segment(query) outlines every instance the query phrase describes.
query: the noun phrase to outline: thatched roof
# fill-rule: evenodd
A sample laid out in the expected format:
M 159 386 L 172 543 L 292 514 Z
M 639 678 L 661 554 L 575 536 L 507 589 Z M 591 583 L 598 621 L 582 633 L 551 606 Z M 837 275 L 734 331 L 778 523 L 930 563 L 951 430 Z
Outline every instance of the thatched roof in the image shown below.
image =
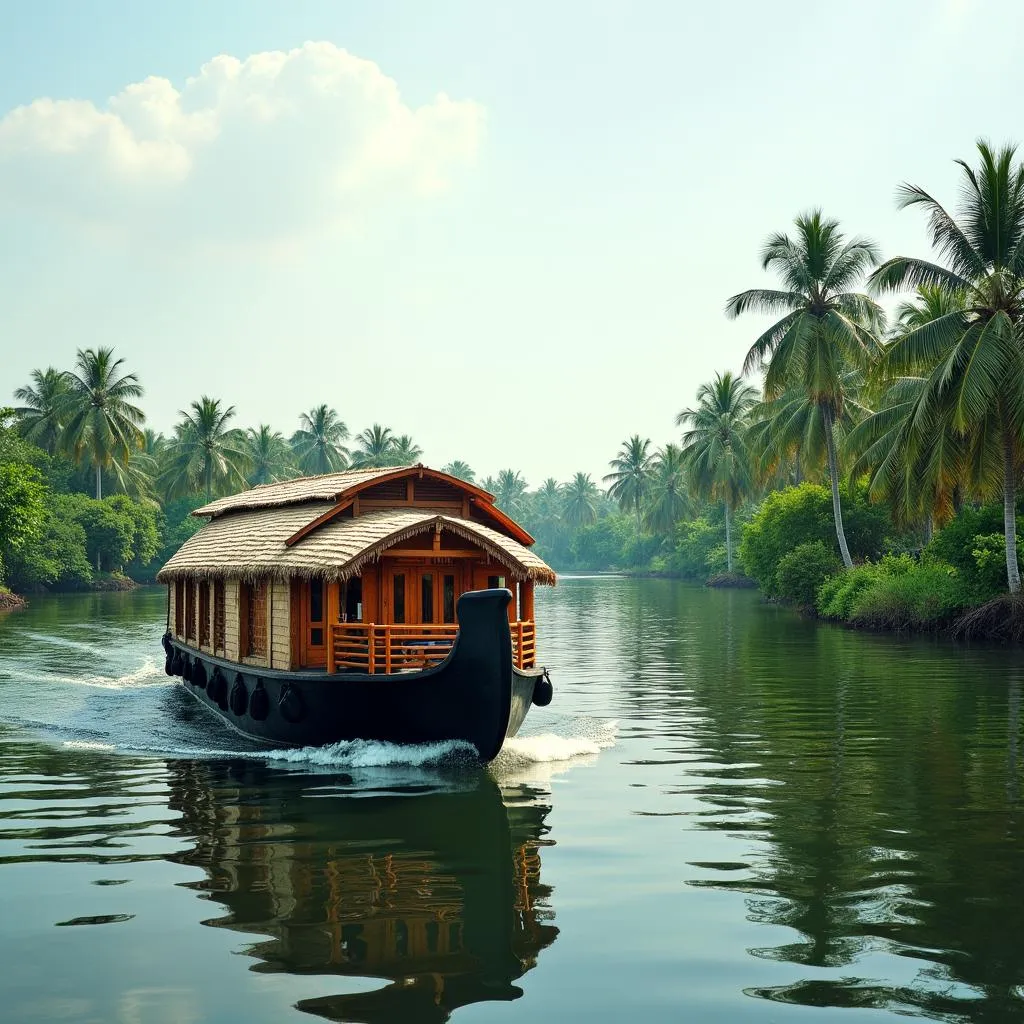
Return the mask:
M 354 517 L 332 519 L 290 547 L 284 542 L 333 506 L 322 502 L 240 511 L 214 519 L 187 541 L 161 570 L 157 577 L 162 583 L 181 577 L 199 578 L 232 577 L 245 578 L 307 576 L 341 580 L 359 574 L 365 564 L 376 560 L 389 548 L 414 535 L 432 531 L 438 526 L 479 546 L 510 571 L 511 576 L 555 584 L 555 572 L 530 549 L 511 538 L 480 523 L 419 508 L 391 509 Z
M 217 516 L 225 512 L 246 509 L 267 508 L 316 501 L 327 501 L 334 502 L 346 491 L 383 476 L 414 467 L 392 467 L 349 470 L 343 472 L 298 478 L 276 483 L 258 485 L 247 490 L 215 500 L 193 511 L 194 516 Z

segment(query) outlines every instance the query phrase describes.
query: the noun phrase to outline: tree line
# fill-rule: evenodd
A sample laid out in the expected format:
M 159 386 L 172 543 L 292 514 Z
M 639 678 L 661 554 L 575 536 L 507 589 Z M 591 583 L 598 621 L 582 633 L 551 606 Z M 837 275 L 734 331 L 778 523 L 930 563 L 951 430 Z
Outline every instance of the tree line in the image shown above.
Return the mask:
M 934 254 L 883 259 L 874 241 L 845 232 L 817 209 L 796 217 L 792 232 L 771 234 L 761 252 L 762 268 L 776 276 L 778 287 L 754 287 L 727 299 L 727 317 L 767 312 L 775 321 L 752 340 L 740 374 L 725 370 L 697 388 L 695 404 L 677 413 L 678 439 L 658 447 L 638 434 L 624 440 L 601 481 L 582 471 L 565 483 L 549 478 L 533 489 L 514 467 L 480 480 L 461 460 L 441 468 L 495 493 L 497 503 L 536 535 L 540 552 L 559 569 L 638 569 L 686 576 L 738 578 L 742 569 L 771 594 L 778 577 L 756 569 L 751 539 L 786 502 L 767 498 L 796 489 L 826 502 L 832 537 L 805 531 L 788 537 L 789 548 L 820 545 L 797 561 L 814 565 L 817 584 L 862 560 L 890 552 L 919 558 L 941 531 L 967 512 L 1002 507 L 1002 528 L 973 534 L 965 542 L 991 579 L 993 560 L 1003 560 L 1005 591 L 1020 591 L 1016 531 L 1017 482 L 1024 448 L 1024 170 L 1011 145 L 998 149 L 979 142 L 976 167 L 963 161 L 960 207 L 952 214 L 921 186 L 901 185 L 897 205 L 925 212 Z M 145 428 L 141 383 L 108 348 L 80 350 L 74 370 L 40 369 L 15 394 L 14 424 L 19 438 L 67 471 L 50 488 L 101 495 L 112 492 L 165 513 L 164 539 L 180 541 L 179 507 L 247 486 L 349 467 L 409 464 L 423 456 L 414 440 L 377 423 L 353 435 L 336 411 L 325 404 L 304 412 L 289 438 L 265 424 L 243 429 L 234 425 L 235 408 L 207 395 L 192 403 L 168 438 Z M 885 536 L 851 547 L 847 526 L 849 516 L 884 524 Z M 879 299 L 900 291 L 908 293 L 888 319 Z M 760 388 L 743 378 L 760 373 Z

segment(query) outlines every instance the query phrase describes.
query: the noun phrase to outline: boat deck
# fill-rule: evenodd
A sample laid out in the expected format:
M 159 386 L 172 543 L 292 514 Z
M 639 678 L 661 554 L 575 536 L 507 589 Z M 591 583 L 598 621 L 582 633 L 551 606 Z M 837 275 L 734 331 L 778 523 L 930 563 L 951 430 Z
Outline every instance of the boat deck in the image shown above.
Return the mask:
M 448 657 L 458 635 L 458 626 L 454 624 L 401 624 L 340 623 L 330 625 L 327 647 L 327 672 L 392 673 L 421 670 L 438 664 Z M 518 620 L 510 623 L 514 665 L 520 669 L 533 669 L 536 662 L 536 629 L 533 620 Z

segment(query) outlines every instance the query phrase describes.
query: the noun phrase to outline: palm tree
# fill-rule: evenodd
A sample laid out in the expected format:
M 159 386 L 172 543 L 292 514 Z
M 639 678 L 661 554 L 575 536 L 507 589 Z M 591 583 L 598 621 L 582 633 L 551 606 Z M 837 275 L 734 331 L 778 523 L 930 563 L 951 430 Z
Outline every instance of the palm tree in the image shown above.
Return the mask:
M 441 472 L 448 474 L 471 484 L 475 484 L 475 474 L 471 467 L 465 462 L 461 460 L 453 460 L 443 466 Z
M 32 385 L 18 388 L 14 393 L 14 397 L 25 404 L 15 409 L 22 437 L 52 454 L 56 452 L 60 444 L 67 412 L 67 400 L 70 393 L 70 386 L 67 374 L 49 366 L 45 371 L 35 370 L 31 372 Z
M 752 289 L 730 297 L 725 309 L 731 319 L 749 311 L 785 315 L 754 341 L 746 357 L 742 372 L 767 367 L 764 380 L 765 399 L 775 399 L 790 387 L 800 387 L 820 411 L 830 477 L 835 528 L 844 565 L 852 567 L 842 519 L 834 425 L 842 416 L 844 395 L 841 382 L 845 372 L 869 366 L 879 351 L 878 335 L 885 325 L 881 308 L 866 295 L 852 290 L 879 258 L 873 242 L 857 236 L 846 242 L 837 221 L 825 219 L 819 209 L 796 218 L 796 238 L 777 233 L 768 239 L 762 252 L 762 268 L 775 270 L 782 279 L 783 290 Z
M 986 142 L 978 141 L 979 167 L 975 170 L 962 160 L 961 204 L 956 218 L 921 187 L 905 184 L 898 191 L 899 208 L 920 207 L 928 214 L 932 245 L 941 263 L 903 256 L 888 260 L 872 274 L 869 285 L 880 293 L 924 285 L 963 299 L 964 308 L 955 307 L 907 332 L 888 348 L 882 365 L 890 375 L 919 374 L 924 378 L 917 417 L 911 431 L 918 437 L 946 422 L 961 437 L 970 440 L 980 456 L 979 477 L 982 484 L 1002 489 L 1008 589 L 1014 595 L 1021 587 L 1016 548 L 1016 480 L 1024 446 L 1024 290 L 1024 166 L 1015 161 L 1015 146 L 1006 146 L 997 151 Z M 977 449 L 977 437 L 996 436 L 999 444 Z
M 553 477 L 547 477 L 533 496 L 533 502 L 538 516 L 545 527 L 551 528 L 561 519 L 563 502 L 563 489 L 559 482 Z
M 563 507 L 562 514 L 567 523 L 575 527 L 590 525 L 597 521 L 598 513 L 599 489 L 588 473 L 577 472 L 572 479 L 563 489 Z
M 135 374 L 118 375 L 124 359 L 113 359 L 113 348 L 78 349 L 75 371 L 68 372 L 67 420 L 63 436 L 63 444 L 78 464 L 86 460 L 95 468 L 96 499 L 102 498 L 102 471 L 116 461 L 126 465 L 132 453 L 143 447 L 144 439 L 141 428 L 145 420 L 144 413 L 131 400 L 141 398 L 144 392 Z
M 775 483 L 798 483 L 804 479 L 820 480 L 822 472 L 828 473 L 828 449 L 824 411 L 801 386 L 789 388 L 774 400 L 758 402 L 749 413 L 746 441 L 749 450 L 756 460 L 759 482 L 763 487 Z M 864 374 L 858 370 L 847 370 L 841 374 L 836 386 L 841 398 L 838 406 L 841 411 L 832 424 L 833 435 L 838 456 L 843 456 L 846 435 L 872 410 L 865 404 Z
M 410 435 L 400 435 L 394 439 L 391 450 L 388 457 L 394 466 L 404 466 L 415 465 L 422 456 L 423 452 L 422 448 L 414 442 Z
M 935 285 L 921 285 L 916 290 L 916 295 L 914 299 L 901 302 L 896 308 L 894 340 L 916 328 L 923 326 L 950 313 L 965 310 L 965 294 L 958 292 L 945 290 Z
M 623 443 L 617 456 L 609 462 L 612 472 L 604 476 L 603 481 L 610 484 L 608 491 L 610 496 L 616 500 L 622 510 L 631 507 L 635 513 L 638 534 L 641 529 L 641 507 L 646 499 L 653 475 L 653 456 L 649 451 L 651 439 L 642 439 L 636 434 Z
M 248 467 L 245 435 L 239 430 L 227 428 L 227 424 L 235 414 L 234 406 L 222 408 L 220 400 L 203 395 L 200 400 L 192 403 L 189 411 L 178 412 L 184 418 L 175 428 L 174 436 L 168 444 L 168 464 L 162 479 L 163 489 L 170 499 L 194 493 L 203 487 L 207 503 L 211 500 L 214 489 L 245 488 L 245 472 Z
M 729 572 L 733 571 L 732 515 L 742 499 L 751 489 L 753 475 L 750 454 L 746 444 L 747 417 L 758 401 L 758 392 L 741 378 L 728 372 L 716 375 L 712 382 L 701 385 L 697 392 L 697 408 L 684 410 L 677 415 L 675 424 L 690 427 L 683 435 L 682 450 L 689 476 L 691 490 L 696 494 L 723 502 L 725 511 L 727 566 Z
M 138 452 L 134 453 L 127 463 L 113 461 L 108 469 L 109 485 L 108 490 L 126 494 L 137 500 L 152 504 L 158 504 L 155 490 L 160 464 L 166 445 L 165 436 L 147 427 L 143 432 L 143 446 Z
M 880 375 L 882 388 L 877 411 L 866 417 L 849 433 L 844 447 L 855 459 L 850 468 L 851 480 L 868 473 L 870 496 L 889 505 L 897 522 L 904 524 L 924 521 L 927 536 L 935 524 L 942 525 L 953 516 L 972 484 L 978 452 L 972 454 L 970 441 L 953 430 L 949 417 L 934 417 L 923 407 L 926 379 L 918 374 L 886 379 Z M 964 295 L 929 286 L 918 287 L 915 299 L 900 303 L 896 311 L 894 340 L 950 313 L 964 310 Z M 927 430 L 914 426 L 931 420 Z
M 496 480 L 492 475 L 488 475 L 480 485 L 483 490 L 492 495 L 496 494 L 498 485 Z
M 375 423 L 370 427 L 363 430 L 355 437 L 356 447 L 352 454 L 351 461 L 353 468 L 370 468 L 391 465 L 390 459 L 396 439 L 392 429 Z
M 513 516 L 521 514 L 523 510 L 523 498 L 527 489 L 527 484 L 520 472 L 509 469 L 504 469 L 499 472 L 495 486 L 496 505 L 508 514 Z
M 973 479 L 977 452 L 972 456 L 973 443 L 951 429 L 948 419 L 930 417 L 923 405 L 927 382 L 925 378 L 908 376 L 892 380 L 881 399 L 878 409 L 854 428 L 848 436 L 846 447 L 855 460 L 850 467 L 851 480 L 868 473 L 870 497 L 884 502 L 891 508 L 895 521 L 904 525 L 923 520 L 929 535 L 933 524 L 943 525 L 954 515 Z M 922 421 L 930 424 L 926 430 L 917 428 Z
M 676 523 L 686 515 L 690 508 L 687 492 L 688 484 L 685 456 L 680 446 L 670 443 L 655 453 L 653 463 L 654 473 L 650 491 L 650 498 L 645 514 L 646 525 L 654 532 L 666 535 L 671 533 Z
M 290 442 L 300 469 L 304 474 L 315 475 L 341 471 L 347 467 L 347 452 L 342 443 L 350 436 L 346 424 L 340 420 L 336 411 L 325 403 L 300 415 L 300 428 L 293 433 Z
M 247 478 L 248 484 L 252 486 L 278 481 L 287 478 L 290 474 L 290 460 L 292 449 L 281 433 L 273 430 L 268 424 L 262 424 L 255 428 L 250 428 L 246 431 L 244 450 L 250 467 Z

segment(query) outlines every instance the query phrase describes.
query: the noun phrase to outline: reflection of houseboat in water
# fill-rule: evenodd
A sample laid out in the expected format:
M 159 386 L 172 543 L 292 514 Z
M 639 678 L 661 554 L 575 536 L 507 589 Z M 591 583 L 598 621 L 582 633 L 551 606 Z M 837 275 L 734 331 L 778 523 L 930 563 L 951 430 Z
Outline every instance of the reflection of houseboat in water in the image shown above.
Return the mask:
M 182 828 L 197 844 L 181 861 L 205 869 L 209 877 L 198 885 L 230 913 L 207 924 L 271 936 L 246 950 L 261 961 L 255 971 L 387 979 L 393 983 L 375 990 L 299 1001 L 298 1008 L 331 1020 L 441 1022 L 457 1007 L 484 1000 L 515 1000 L 522 992 L 515 984 L 557 935 L 539 872 L 547 807 L 531 802 L 506 804 L 492 779 L 476 775 L 443 792 L 346 797 L 327 788 L 333 778 L 293 774 L 255 765 L 175 764 L 171 806 L 183 813 Z

